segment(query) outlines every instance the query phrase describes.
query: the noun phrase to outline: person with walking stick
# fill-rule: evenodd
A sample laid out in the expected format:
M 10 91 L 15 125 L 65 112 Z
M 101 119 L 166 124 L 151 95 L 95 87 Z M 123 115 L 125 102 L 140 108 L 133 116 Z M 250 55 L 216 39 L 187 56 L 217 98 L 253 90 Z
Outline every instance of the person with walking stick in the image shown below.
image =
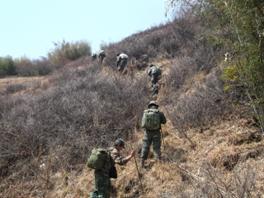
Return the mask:
M 125 147 L 125 143 L 123 139 L 119 138 L 115 141 L 113 149 L 112 147 L 111 150 L 111 155 L 115 163 L 116 164 L 121 165 L 125 165 L 129 160 L 130 162 L 130 159 L 134 157 L 135 153 L 135 150 L 131 151 L 130 155 L 129 155 L 125 157 L 124 158 L 121 154 L 121 152 Z
M 92 169 L 94 169 L 95 184 L 94 191 L 90 193 L 90 198 L 110 198 L 111 196 L 111 191 L 113 194 L 113 189 L 111 185 L 111 178 L 116 179 L 117 177 L 117 171 L 115 166 L 116 164 L 120 165 L 124 165 L 134 157 L 135 153 L 135 151 L 131 151 L 130 155 L 129 155 L 125 157 L 121 155 L 121 151 L 125 148 L 125 143 L 123 139 L 119 138 L 114 142 L 114 143 L 113 147 L 107 149 L 101 148 L 94 148 L 92 151 L 90 156 L 87 161 L 87 166 Z

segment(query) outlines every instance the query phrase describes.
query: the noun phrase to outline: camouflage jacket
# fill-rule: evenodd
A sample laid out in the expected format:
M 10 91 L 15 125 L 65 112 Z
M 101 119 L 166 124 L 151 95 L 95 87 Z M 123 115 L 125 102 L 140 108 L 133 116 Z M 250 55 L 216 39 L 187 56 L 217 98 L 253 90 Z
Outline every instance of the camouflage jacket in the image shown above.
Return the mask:
M 158 114 L 159 112 L 160 120 L 160 124 L 166 124 L 167 121 L 165 116 L 163 112 L 159 111 Z M 144 116 L 142 118 L 141 124 L 142 123 L 141 125 L 143 126 L 143 122 Z M 147 110 L 147 109 L 146 108 L 146 110 Z M 160 127 L 161 129 L 161 126 Z M 159 131 L 159 130 L 158 129 L 158 131 Z
M 123 157 L 117 149 L 113 147 L 114 148 L 110 148 L 111 156 L 115 163 L 116 164 L 120 165 L 124 165 L 129 161 L 124 157 Z
M 161 75 L 161 71 L 159 67 L 155 66 L 151 66 L 153 67 L 149 68 L 147 72 L 150 77 L 152 76 L 156 76 L 157 77 Z

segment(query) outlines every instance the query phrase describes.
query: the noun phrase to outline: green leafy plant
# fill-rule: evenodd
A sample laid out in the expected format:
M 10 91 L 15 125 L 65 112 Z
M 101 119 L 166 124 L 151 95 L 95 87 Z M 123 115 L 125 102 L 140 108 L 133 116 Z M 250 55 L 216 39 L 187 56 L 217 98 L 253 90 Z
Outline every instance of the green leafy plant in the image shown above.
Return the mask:
M 0 57 L 0 77 L 3 76 L 1 77 L 8 75 L 12 75 L 16 74 L 16 70 L 14 62 L 12 58 L 13 57 L 8 56 L 6 57 Z
M 223 71 L 226 78 L 227 88 L 236 83 L 243 87 L 243 93 L 247 96 L 248 100 L 259 123 L 259 126 L 264 134 L 264 105 L 263 101 L 264 97 L 264 65 L 263 61 L 264 53 L 264 13 L 263 9 L 264 3 L 256 0 L 200 0 L 196 1 L 188 0 L 170 0 L 169 3 L 170 7 L 175 7 L 176 3 L 181 3 L 183 8 L 191 8 L 197 16 L 202 17 L 204 22 L 212 30 L 203 33 L 205 37 L 209 39 L 209 42 L 215 43 L 215 36 L 220 39 L 216 39 L 222 43 L 223 43 L 223 47 L 234 54 L 233 61 L 232 59 L 233 66 L 229 66 Z M 232 86 L 235 88 L 238 86 Z

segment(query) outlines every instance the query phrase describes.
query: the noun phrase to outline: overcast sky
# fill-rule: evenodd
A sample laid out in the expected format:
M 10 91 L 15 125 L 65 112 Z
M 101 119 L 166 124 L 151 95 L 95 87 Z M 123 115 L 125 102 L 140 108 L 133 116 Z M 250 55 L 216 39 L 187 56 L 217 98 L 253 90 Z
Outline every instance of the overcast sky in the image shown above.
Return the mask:
M 87 41 L 91 44 L 93 51 L 97 51 L 102 43 L 116 42 L 127 36 L 150 27 L 164 23 L 169 20 L 165 16 L 165 0 L 0 0 L 0 5 L 1 9 L 0 16 L 1 27 L 0 34 L 0 56 L 10 55 L 16 57 L 26 56 L 30 58 L 37 58 L 41 56 L 46 56 L 49 51 L 53 49 L 53 42 L 65 40 L 68 41 L 74 41 L 83 40 Z

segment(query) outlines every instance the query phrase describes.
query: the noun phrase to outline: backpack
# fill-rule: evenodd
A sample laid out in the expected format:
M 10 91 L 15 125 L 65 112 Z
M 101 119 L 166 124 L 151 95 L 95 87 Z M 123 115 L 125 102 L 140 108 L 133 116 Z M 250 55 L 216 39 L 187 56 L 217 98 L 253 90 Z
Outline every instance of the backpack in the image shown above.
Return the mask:
M 105 168 L 105 164 L 107 163 L 111 163 L 110 158 L 111 160 L 111 157 L 106 149 L 98 148 L 94 148 L 92 151 L 90 156 L 87 161 L 87 165 L 89 168 L 96 169 L 96 170 Z
M 111 166 L 109 172 L 109 177 L 112 178 L 116 179 L 117 177 L 117 170 L 115 166 L 115 164 L 112 158 L 111 159 Z
M 161 122 L 160 117 L 159 110 L 155 109 L 149 109 L 145 110 L 143 115 L 142 122 L 142 127 L 148 130 L 159 130 L 160 128 Z
M 160 68 L 156 67 L 155 66 L 152 70 L 152 75 L 157 77 L 161 75 L 161 71 Z

